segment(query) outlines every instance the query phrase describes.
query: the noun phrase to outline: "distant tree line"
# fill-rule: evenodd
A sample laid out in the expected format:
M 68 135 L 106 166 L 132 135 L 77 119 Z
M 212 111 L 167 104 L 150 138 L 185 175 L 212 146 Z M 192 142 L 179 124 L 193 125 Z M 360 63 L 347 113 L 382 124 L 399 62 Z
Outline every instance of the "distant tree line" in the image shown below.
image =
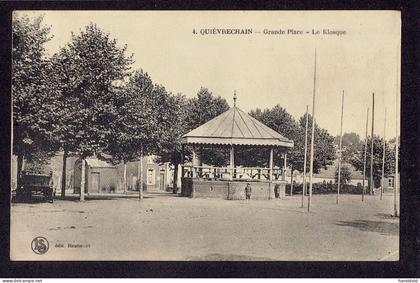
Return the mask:
M 368 182 L 370 182 L 371 144 L 372 139 L 369 135 L 365 141 L 365 139 L 361 140 L 359 136 L 355 133 L 344 133 L 342 139 L 342 161 L 354 166 L 356 170 L 363 172 L 365 145 L 366 143 L 366 150 L 367 154 L 366 163 L 366 177 Z M 373 140 L 373 178 L 375 187 L 380 187 L 381 185 L 382 167 L 384 143 L 385 142 L 385 158 L 384 175 L 388 176 L 395 173 L 395 138 L 390 139 L 389 141 L 385 141 L 382 137 L 374 135 Z M 341 178 L 347 179 L 349 174 L 347 168 L 342 173 Z M 339 137 L 337 135 L 334 142 L 338 148 Z

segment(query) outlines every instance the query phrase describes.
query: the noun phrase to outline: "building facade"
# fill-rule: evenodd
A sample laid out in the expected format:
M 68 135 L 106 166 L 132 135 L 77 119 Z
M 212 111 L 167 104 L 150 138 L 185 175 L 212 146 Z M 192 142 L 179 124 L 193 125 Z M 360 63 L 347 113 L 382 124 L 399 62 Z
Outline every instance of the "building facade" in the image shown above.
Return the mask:
M 85 172 L 85 193 L 126 193 L 138 191 L 139 187 L 138 181 L 143 174 L 143 190 L 149 192 L 160 192 L 169 191 L 173 178 L 173 172 L 168 163 L 161 164 L 155 163 L 155 156 L 145 156 L 141 161 L 129 162 L 125 165 L 126 169 L 126 182 L 124 187 L 124 164 L 113 165 L 96 158 L 87 158 Z M 81 160 L 77 159 L 74 166 L 73 183 L 73 192 L 77 194 L 80 193 L 81 177 Z

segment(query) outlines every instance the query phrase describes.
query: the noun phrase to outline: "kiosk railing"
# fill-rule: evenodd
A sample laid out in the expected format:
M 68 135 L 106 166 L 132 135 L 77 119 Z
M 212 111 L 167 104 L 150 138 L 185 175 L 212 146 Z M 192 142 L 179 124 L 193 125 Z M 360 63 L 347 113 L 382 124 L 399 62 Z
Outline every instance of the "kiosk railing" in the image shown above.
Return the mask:
M 271 175 L 271 180 L 284 180 L 284 170 L 281 168 L 273 168 L 273 169 L 262 167 L 237 167 L 233 168 L 229 167 L 198 166 L 187 165 L 182 165 L 182 177 L 189 178 L 196 178 L 212 180 L 270 180 L 270 173 Z

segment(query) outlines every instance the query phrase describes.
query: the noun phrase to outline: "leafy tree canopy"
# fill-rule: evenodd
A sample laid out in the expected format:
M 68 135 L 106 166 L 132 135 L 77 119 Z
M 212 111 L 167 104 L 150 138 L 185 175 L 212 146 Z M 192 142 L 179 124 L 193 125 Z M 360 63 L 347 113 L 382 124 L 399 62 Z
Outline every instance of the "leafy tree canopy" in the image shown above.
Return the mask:
M 72 33 L 71 41 L 55 55 L 52 60 L 53 67 L 56 71 L 54 79 L 57 86 L 56 91 L 57 98 L 55 108 L 57 112 L 55 134 L 59 139 L 61 145 L 64 149 L 76 152 L 84 156 L 99 154 L 108 144 L 109 138 L 112 134 L 111 124 L 118 118 L 118 97 L 121 93 L 120 86 L 129 73 L 132 62 L 132 56 L 125 56 L 127 46 L 119 47 L 116 40 L 95 25 L 91 23 L 77 35 Z
M 315 131 L 314 136 L 315 140 L 314 147 L 314 162 L 313 166 L 314 170 L 314 173 L 318 173 L 321 168 L 325 169 L 335 161 L 336 157 L 336 151 L 334 145 L 334 137 L 330 135 L 326 129 L 320 128 L 315 122 Z M 308 141 L 307 164 L 307 172 L 309 171 L 310 149 L 311 140 L 312 122 L 312 116 L 308 113 Z M 299 123 L 302 128 L 305 129 L 306 117 L 306 113 L 299 119 Z
M 379 188 L 382 174 L 383 145 L 383 138 L 374 135 L 373 144 L 373 173 L 375 186 Z M 395 147 L 393 148 L 386 144 L 385 147 L 385 176 L 394 173 L 395 169 Z M 355 153 L 350 160 L 350 163 L 357 169 L 355 170 L 363 171 L 364 153 L 364 149 Z M 367 143 L 366 173 L 366 176 L 370 176 L 371 152 L 371 139 L 369 136 Z
M 287 151 L 287 163 L 295 169 L 303 168 L 303 155 L 304 139 L 302 139 L 302 135 L 304 135 L 304 131 L 300 127 L 293 117 L 283 108 L 279 105 L 275 105 L 272 109 L 265 109 L 263 112 L 259 109 L 250 112 L 249 114 L 267 126 L 294 142 L 294 148 Z M 256 150 L 250 149 L 247 155 L 251 156 L 255 154 L 256 159 L 249 159 L 249 157 L 244 156 L 245 163 L 253 163 L 248 166 L 268 166 L 268 159 L 269 153 L 268 149 L 260 149 Z M 279 163 L 282 156 L 280 151 L 275 151 L 274 159 L 279 166 Z M 247 158 L 250 162 L 245 162 Z
M 352 174 L 351 176 L 351 171 L 348 165 L 344 164 L 342 164 L 340 171 L 340 182 L 342 185 L 347 184 L 348 184 L 351 182 Z M 337 165 L 335 172 L 335 182 L 338 183 L 338 167 Z
M 43 18 L 39 17 L 32 19 L 25 15 L 14 14 L 12 26 L 13 39 L 12 58 L 12 92 L 13 114 L 13 152 L 20 158 L 29 157 L 34 153 L 41 150 L 51 154 L 55 151 L 54 144 L 50 142 L 52 140 L 51 127 L 52 100 L 49 94 L 48 81 L 50 75 L 47 68 L 48 62 L 45 57 L 45 51 L 44 44 L 51 39 L 50 32 L 50 28 L 43 24 Z
M 185 123 L 186 127 L 184 134 L 198 127 L 212 119 L 228 110 L 229 108 L 227 101 L 219 96 L 214 96 L 207 88 L 201 87 L 196 96 L 187 102 L 187 110 Z M 213 147 L 202 147 L 201 150 L 202 162 L 206 164 L 220 166 L 226 165 L 229 161 L 226 154 L 226 149 Z M 191 159 L 191 152 L 187 150 L 187 158 Z

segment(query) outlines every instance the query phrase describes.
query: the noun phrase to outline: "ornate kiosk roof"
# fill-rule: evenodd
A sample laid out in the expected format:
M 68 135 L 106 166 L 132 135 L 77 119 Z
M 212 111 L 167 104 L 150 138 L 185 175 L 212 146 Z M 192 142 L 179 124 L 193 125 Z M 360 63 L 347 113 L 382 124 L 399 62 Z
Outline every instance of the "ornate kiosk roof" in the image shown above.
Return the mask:
M 182 143 L 187 144 L 203 144 L 226 145 L 241 145 L 264 146 L 276 146 L 289 148 L 293 148 L 294 143 L 277 132 L 255 119 L 235 106 L 225 112 L 186 134 L 183 137 Z

